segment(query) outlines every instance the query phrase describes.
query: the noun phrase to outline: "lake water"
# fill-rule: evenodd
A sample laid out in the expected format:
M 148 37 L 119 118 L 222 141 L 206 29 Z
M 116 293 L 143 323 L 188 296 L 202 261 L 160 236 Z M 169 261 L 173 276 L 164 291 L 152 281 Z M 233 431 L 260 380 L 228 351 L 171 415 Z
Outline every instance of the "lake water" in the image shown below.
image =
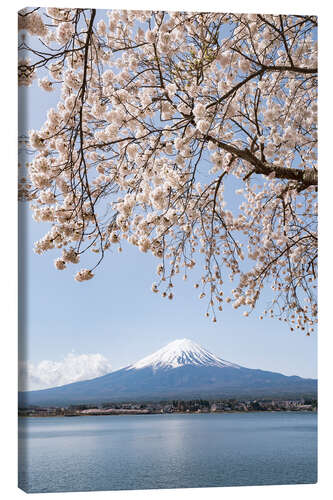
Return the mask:
M 19 487 L 28 492 L 49 492 L 201 487 L 314 483 L 317 481 L 317 415 L 312 413 L 285 412 L 261 413 L 243 414 L 179 414 L 124 416 L 99 416 L 67 418 L 19 418 Z

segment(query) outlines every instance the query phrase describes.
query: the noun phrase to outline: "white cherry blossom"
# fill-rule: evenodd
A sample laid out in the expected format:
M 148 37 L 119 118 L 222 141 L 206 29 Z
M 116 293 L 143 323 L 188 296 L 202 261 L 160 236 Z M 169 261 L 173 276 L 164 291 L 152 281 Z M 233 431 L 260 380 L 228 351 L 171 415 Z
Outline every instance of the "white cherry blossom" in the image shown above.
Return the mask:
M 122 250 L 120 242 L 124 239 L 144 253 L 150 253 L 157 258 L 157 282 L 152 285 L 152 291 L 173 300 L 178 275 L 188 278 L 194 266 L 202 270 L 201 280 L 193 286 L 208 305 L 207 316 L 216 322 L 216 311 L 222 311 L 225 302 L 244 309 L 245 318 L 255 309 L 266 283 L 270 287 L 272 303 L 261 316 L 275 317 L 291 323 L 291 328 L 309 333 L 316 323 L 317 233 L 317 20 L 315 16 L 301 16 L 140 11 L 109 11 L 97 22 L 95 9 L 25 9 L 19 13 L 19 31 L 36 39 L 30 46 L 25 36 L 20 43 L 19 84 L 29 87 L 37 76 L 41 91 L 59 90 L 58 105 L 49 110 L 42 129 L 29 131 L 29 148 L 33 155 L 20 186 L 20 196 L 30 201 L 34 219 L 52 227 L 35 245 L 37 255 L 58 248 L 60 255 L 53 264 L 60 270 L 84 260 L 86 251 L 93 251 L 97 260 L 93 269 L 82 268 L 75 276 L 76 281 L 89 281 L 106 254 L 116 248 Z M 225 297 L 223 291 L 227 277 L 233 282 L 234 289 Z

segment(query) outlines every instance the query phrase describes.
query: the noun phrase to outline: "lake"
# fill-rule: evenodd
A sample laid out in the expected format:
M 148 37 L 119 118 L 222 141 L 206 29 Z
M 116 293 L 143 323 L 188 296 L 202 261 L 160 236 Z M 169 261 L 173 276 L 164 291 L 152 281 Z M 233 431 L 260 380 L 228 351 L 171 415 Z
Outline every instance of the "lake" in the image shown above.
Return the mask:
M 260 412 L 244 414 L 174 414 L 119 416 L 88 416 L 69 418 L 19 418 L 19 487 L 28 492 L 51 492 L 167 488 L 208 487 L 315 483 L 317 479 L 317 415 L 310 412 Z

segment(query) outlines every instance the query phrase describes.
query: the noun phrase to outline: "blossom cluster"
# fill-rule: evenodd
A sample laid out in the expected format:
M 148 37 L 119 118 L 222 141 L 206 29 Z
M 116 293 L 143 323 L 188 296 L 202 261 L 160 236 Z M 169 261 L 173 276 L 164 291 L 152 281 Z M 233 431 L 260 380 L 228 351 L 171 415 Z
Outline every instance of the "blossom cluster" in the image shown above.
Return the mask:
M 208 300 L 207 316 L 216 322 L 216 312 L 229 302 L 236 308 L 245 307 L 244 315 L 248 316 L 257 304 L 265 284 L 270 283 L 273 299 L 265 314 L 291 323 L 291 328 L 312 332 L 316 319 L 317 238 L 316 234 L 317 134 L 317 45 L 315 39 L 316 17 L 203 13 L 132 11 L 110 11 L 104 20 L 94 22 L 95 10 L 46 9 L 47 23 L 35 11 L 20 20 L 20 28 L 58 46 L 39 80 L 40 88 L 51 91 L 55 80 L 62 85 L 58 106 L 49 110 L 43 128 L 30 132 L 30 146 L 35 154 L 28 166 L 34 220 L 52 223 L 51 229 L 35 246 L 35 252 L 41 253 L 54 248 L 62 249 L 62 254 L 55 262 L 56 269 L 63 270 L 69 264 L 77 264 L 85 251 L 91 250 L 97 254 L 97 267 L 106 252 L 121 246 L 122 239 L 161 260 L 157 268 L 158 281 L 152 285 L 152 291 L 173 300 L 176 275 L 183 273 L 184 280 L 195 266 L 202 266 L 199 297 Z M 74 276 L 77 281 L 91 280 L 94 270 L 83 269 Z M 239 281 L 228 297 L 224 298 L 226 278 Z M 230 209 L 230 190 L 239 187 L 232 197 L 240 200 L 237 208 Z

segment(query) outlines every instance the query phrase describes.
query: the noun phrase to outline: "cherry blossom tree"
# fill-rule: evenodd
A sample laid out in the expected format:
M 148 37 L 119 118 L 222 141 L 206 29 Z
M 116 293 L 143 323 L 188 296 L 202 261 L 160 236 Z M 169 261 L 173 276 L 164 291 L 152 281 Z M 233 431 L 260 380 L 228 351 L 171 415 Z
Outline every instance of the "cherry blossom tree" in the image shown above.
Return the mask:
M 312 16 L 130 11 L 97 12 L 93 9 L 24 9 L 19 14 L 19 29 L 23 34 L 19 46 L 19 84 L 28 87 L 36 80 L 44 92 L 58 91 L 59 99 L 56 108 L 50 108 L 42 129 L 29 131 L 28 147 L 34 158 L 26 165 L 27 173 L 20 182 L 20 198 L 29 201 L 35 220 L 49 223 L 50 229 L 35 245 L 35 253 L 41 254 L 51 249 L 60 249 L 54 266 L 60 270 L 84 260 L 84 254 L 89 250 L 97 253 L 95 267 L 80 269 L 75 276 L 76 281 L 90 280 L 107 252 L 121 245 L 122 239 L 157 257 L 157 278 L 151 289 L 172 300 L 176 275 L 181 273 L 185 280 L 194 266 L 200 267 L 202 278 L 196 285 L 200 298 L 207 298 L 207 314 L 215 323 L 217 310 L 222 310 L 224 302 L 232 302 L 234 308 L 244 307 L 246 317 L 255 307 L 266 283 L 272 288 L 272 303 L 263 314 L 289 322 L 292 330 L 313 331 L 317 316 L 316 293 L 317 263 L 317 67 L 316 18 Z M 230 278 L 236 287 L 224 298 L 224 281 Z M 237 199 L 236 208 L 230 208 L 230 198 Z

